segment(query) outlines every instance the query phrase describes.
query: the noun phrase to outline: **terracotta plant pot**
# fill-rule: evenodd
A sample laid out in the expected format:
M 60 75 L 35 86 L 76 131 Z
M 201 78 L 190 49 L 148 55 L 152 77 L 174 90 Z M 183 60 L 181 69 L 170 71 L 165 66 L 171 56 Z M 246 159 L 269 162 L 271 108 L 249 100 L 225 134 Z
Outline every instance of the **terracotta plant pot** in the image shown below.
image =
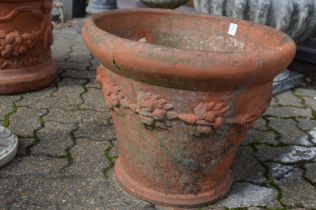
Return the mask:
M 231 171 L 231 164 L 240 144 L 248 130 L 267 108 L 271 99 L 273 78 L 289 64 L 295 54 L 295 45 L 292 39 L 283 33 L 269 27 L 253 24 L 245 21 L 205 15 L 181 13 L 169 10 L 123 10 L 96 15 L 86 21 L 83 30 L 84 40 L 88 48 L 101 63 L 97 71 L 97 80 L 101 85 L 106 104 L 111 111 L 116 131 L 119 150 L 119 157 L 115 166 L 115 172 L 118 182 L 130 193 L 142 199 L 155 203 L 173 206 L 199 206 L 222 198 L 230 188 L 232 182 Z M 227 34 L 232 22 L 239 25 L 235 35 Z
M 8 94 L 28 91 L 38 89 L 48 85 L 54 81 L 56 73 L 56 66 L 51 57 L 51 52 L 50 47 L 53 41 L 51 18 L 51 12 L 52 6 L 50 0 L 0 0 L 0 6 L 1 10 L 0 15 L 0 94 Z
M 189 1 L 190 0 L 139 0 L 148 6 L 154 8 L 163 8 L 174 9 L 180 7 L 182 5 L 183 5 Z

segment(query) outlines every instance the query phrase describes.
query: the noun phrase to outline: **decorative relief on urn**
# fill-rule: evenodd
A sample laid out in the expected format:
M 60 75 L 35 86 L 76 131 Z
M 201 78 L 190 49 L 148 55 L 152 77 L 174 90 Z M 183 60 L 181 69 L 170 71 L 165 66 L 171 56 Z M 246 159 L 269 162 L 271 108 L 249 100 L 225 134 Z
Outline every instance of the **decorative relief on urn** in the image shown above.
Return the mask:
M 139 115 L 142 122 L 147 126 L 153 128 L 161 128 L 165 129 L 172 126 L 171 125 L 170 121 L 179 120 L 189 125 L 189 130 L 191 135 L 199 137 L 202 136 L 207 136 L 211 134 L 217 129 L 221 127 L 224 123 L 224 115 L 230 108 L 226 102 L 220 101 L 222 102 L 216 101 L 202 102 L 193 108 L 193 113 L 179 113 L 174 110 L 174 106 L 166 100 L 155 94 L 148 92 L 141 91 L 137 93 L 136 103 L 131 103 L 123 93 L 121 89 L 116 85 L 114 81 L 107 79 L 102 72 L 103 66 L 98 66 L 97 81 L 101 84 L 103 93 L 105 97 L 105 103 L 107 104 L 108 108 L 114 111 L 119 109 L 120 107 L 128 109 Z
M 43 0 L 39 1 L 29 0 L 16 0 L 10 1 L 8 0 L 0 1 L 1 10 L 0 21 L 0 94 L 12 94 L 30 91 L 42 88 L 52 83 L 55 79 L 57 72 L 56 65 L 51 56 L 51 46 L 53 42 L 53 28 L 51 20 L 51 14 L 52 4 L 51 0 Z
M 0 31 L 0 56 L 5 58 L 9 58 L 16 57 L 23 55 L 27 50 L 32 48 L 37 41 L 39 37 L 39 33 L 37 32 L 24 33 L 22 34 L 17 31 L 15 31 L 8 33 L 7 34 L 2 31 Z
M 190 125 L 190 131 L 192 135 L 197 136 L 206 136 L 210 134 L 215 130 L 222 126 L 224 122 L 224 117 L 225 113 L 229 110 L 229 106 L 224 102 L 211 101 L 209 102 L 202 102 L 195 107 L 194 109 L 194 113 L 190 114 L 178 114 L 179 119 Z
M 91 52 L 102 63 L 96 74 L 107 102 L 110 106 L 118 144 L 119 156 L 115 164 L 115 176 L 122 187 L 128 192 L 137 197 L 150 202 L 175 207 L 198 207 L 223 198 L 232 185 L 231 167 L 238 148 L 249 129 L 266 108 L 271 98 L 273 78 L 289 65 L 295 54 L 295 43 L 287 35 L 270 28 L 235 19 L 177 12 L 172 10 L 139 9 L 101 13 L 87 19 L 82 32 L 84 41 Z M 231 35 L 227 34 L 231 22 L 239 26 L 235 39 L 242 40 L 246 47 L 242 53 L 236 52 L 235 46 L 223 51 L 223 47 L 231 44 Z M 149 29 L 154 38 L 153 44 L 143 42 Z M 198 42 L 210 47 L 200 50 L 191 46 Z M 209 37 L 223 37 L 215 42 Z M 186 43 L 187 35 L 193 40 Z M 230 1 L 216 0 L 225 3 Z
M 0 69 L 17 68 L 34 65 L 45 59 L 50 57 L 50 52 L 47 52 L 52 44 L 53 42 L 53 37 L 52 32 L 53 28 L 51 23 L 50 12 L 52 7 L 51 2 L 47 0 L 43 1 L 41 10 L 33 10 L 29 7 L 25 6 L 20 6 L 11 11 L 10 13 L 0 18 L 0 23 L 3 23 L 11 21 L 16 18 L 19 14 L 26 13 L 30 13 L 34 17 L 42 20 L 38 31 L 32 31 L 22 32 L 17 29 L 9 32 L 0 29 Z M 39 56 L 26 56 L 22 59 L 20 58 L 29 52 L 41 39 L 44 52 Z
M 174 107 L 173 105 L 169 103 L 164 99 L 157 95 L 147 92 L 140 91 L 137 95 L 136 113 L 139 115 L 143 123 L 148 126 L 164 128 L 168 126 L 166 121 L 167 119 L 168 112 L 170 112 Z

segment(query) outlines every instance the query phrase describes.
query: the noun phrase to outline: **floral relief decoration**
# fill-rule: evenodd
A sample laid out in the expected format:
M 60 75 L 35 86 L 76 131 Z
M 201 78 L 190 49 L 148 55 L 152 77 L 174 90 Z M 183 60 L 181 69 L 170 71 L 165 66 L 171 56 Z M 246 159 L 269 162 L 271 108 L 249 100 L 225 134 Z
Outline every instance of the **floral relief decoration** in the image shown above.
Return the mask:
M 116 84 L 111 80 L 107 79 L 103 73 L 101 67 L 99 67 L 97 75 L 97 81 L 101 84 L 106 104 L 110 109 L 115 111 L 121 107 L 132 111 L 138 114 L 142 122 L 147 126 L 153 128 L 163 128 L 165 129 L 171 126 L 170 122 L 174 120 L 179 120 L 189 125 L 191 135 L 199 137 L 202 136 L 207 136 L 213 133 L 213 132 L 224 124 L 224 115 L 229 110 L 229 106 L 224 101 L 218 102 L 219 101 L 202 102 L 195 106 L 192 113 L 178 113 L 174 110 L 174 106 L 166 100 L 155 94 L 148 92 L 141 91 L 137 93 L 136 103 L 131 103 Z

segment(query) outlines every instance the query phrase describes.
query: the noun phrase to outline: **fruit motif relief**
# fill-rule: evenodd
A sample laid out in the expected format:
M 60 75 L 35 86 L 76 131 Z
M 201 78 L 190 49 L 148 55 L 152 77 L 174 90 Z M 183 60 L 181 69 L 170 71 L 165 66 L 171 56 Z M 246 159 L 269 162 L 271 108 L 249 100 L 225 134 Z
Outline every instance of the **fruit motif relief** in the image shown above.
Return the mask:
M 98 67 L 97 80 L 101 84 L 103 93 L 105 97 L 105 102 L 110 109 L 115 111 L 121 107 L 128 109 L 138 114 L 142 122 L 147 126 L 153 128 L 167 128 L 171 126 L 170 121 L 179 120 L 189 125 L 189 129 L 191 134 L 198 137 L 203 136 L 207 136 L 213 133 L 217 129 L 223 125 L 225 113 L 229 110 L 229 106 L 224 102 L 213 101 L 207 102 L 202 102 L 195 106 L 192 113 L 178 113 L 174 110 L 174 106 L 166 100 L 155 94 L 148 92 L 141 91 L 137 93 L 136 104 L 129 101 L 117 85 L 111 80 L 107 79 L 102 71 L 102 66 Z
M 20 34 L 19 32 L 15 31 L 8 33 L 7 34 L 1 31 L 0 32 L 0 56 L 6 58 L 18 57 L 18 56 L 22 55 L 29 49 L 33 47 L 37 40 L 39 36 L 39 33 L 33 32 Z
M 229 106 L 224 103 L 225 102 L 219 102 L 212 101 L 208 102 L 203 102 L 197 105 L 194 109 L 194 113 L 190 114 L 178 114 L 179 119 L 180 119 L 188 124 L 193 125 L 190 128 L 192 135 L 197 136 L 209 135 L 211 133 L 216 129 L 222 126 L 224 122 L 224 116 L 225 112 L 229 110 Z
M 40 27 L 39 31 L 31 31 L 23 32 L 16 30 L 0 31 L 0 70 L 19 68 L 34 65 L 39 62 L 50 57 L 50 47 L 53 41 L 52 31 L 51 16 L 52 3 L 48 0 L 43 0 L 41 9 L 33 9 L 27 6 L 21 6 L 17 7 L 9 13 L 0 18 L 0 23 L 4 23 L 9 22 L 16 18 L 19 14 L 24 13 L 28 13 L 37 19 L 41 20 Z M 22 58 L 19 57 L 24 55 L 31 49 L 38 46 L 34 46 L 42 39 L 42 45 L 43 53 L 39 56 L 25 56 Z

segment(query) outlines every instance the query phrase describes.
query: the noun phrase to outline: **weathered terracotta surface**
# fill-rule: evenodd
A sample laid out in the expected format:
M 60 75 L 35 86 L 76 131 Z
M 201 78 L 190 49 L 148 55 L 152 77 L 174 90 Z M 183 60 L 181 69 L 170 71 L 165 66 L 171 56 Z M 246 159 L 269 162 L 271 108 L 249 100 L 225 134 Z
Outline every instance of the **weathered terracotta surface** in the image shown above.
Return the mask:
M 51 18 L 51 12 L 52 6 L 50 0 L 0 0 L 0 86 L 0 94 L 8 94 L 29 91 L 44 87 L 49 84 L 54 80 L 56 72 L 56 67 L 51 57 L 50 47 L 53 41 Z
M 149 10 L 124 10 L 95 15 L 86 21 L 83 30 L 84 41 L 89 49 L 102 63 L 97 70 L 97 80 L 101 85 L 106 104 L 111 110 L 116 131 L 120 155 L 116 163 L 115 170 L 116 176 L 122 187 L 135 196 L 155 203 L 173 206 L 199 206 L 222 198 L 229 189 L 232 181 L 230 167 L 237 150 L 247 131 L 266 109 L 271 99 L 273 78 L 289 64 L 295 54 L 295 44 L 288 36 L 271 28 L 239 20 L 193 14 L 185 14 L 172 11 L 147 9 Z M 238 24 L 238 30 L 235 36 L 227 34 L 231 22 Z

